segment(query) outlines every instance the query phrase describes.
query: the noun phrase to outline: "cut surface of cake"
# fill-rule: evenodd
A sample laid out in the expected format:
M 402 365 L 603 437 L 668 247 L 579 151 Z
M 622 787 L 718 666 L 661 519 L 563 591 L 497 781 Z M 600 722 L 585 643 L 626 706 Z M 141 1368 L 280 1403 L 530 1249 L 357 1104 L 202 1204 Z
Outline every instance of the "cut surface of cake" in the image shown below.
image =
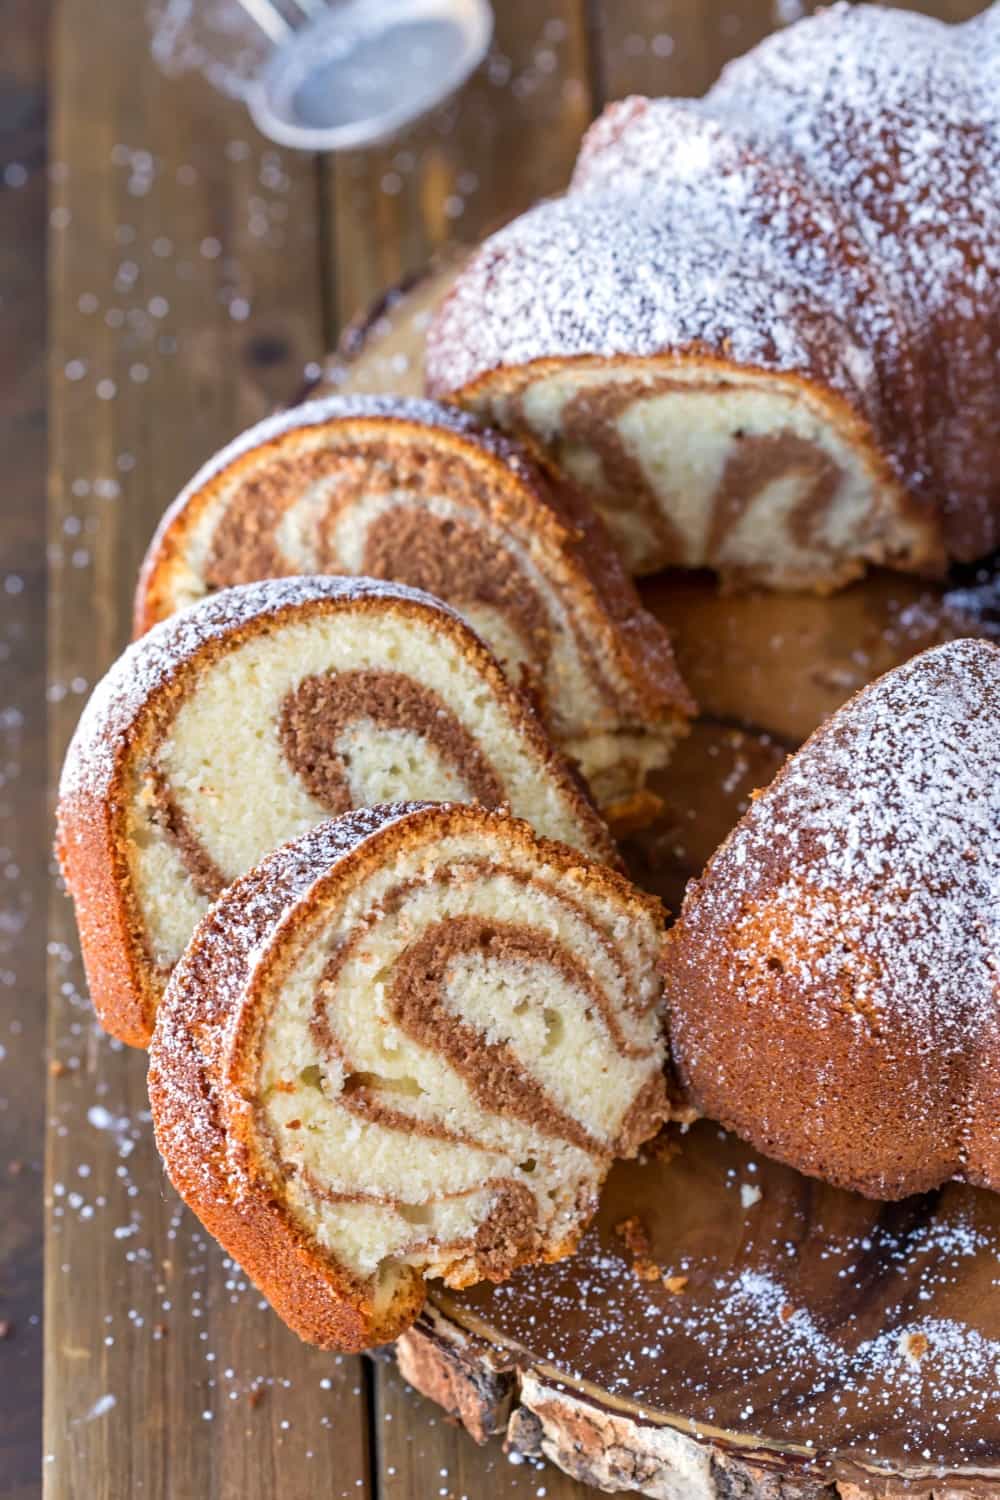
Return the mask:
M 105 1028 L 136 1046 L 147 1043 L 159 994 L 196 923 L 223 887 L 280 843 L 333 814 L 402 797 L 508 806 L 540 831 L 604 860 L 618 860 L 606 827 L 525 701 L 510 687 L 493 656 L 459 616 L 435 599 L 403 586 L 362 579 L 295 578 L 257 583 L 222 591 L 154 628 L 126 651 L 94 692 L 67 753 L 59 792 L 59 854 L 76 911 L 92 998 Z
M 957 27 L 893 8 L 840 4 L 776 33 L 729 67 L 703 101 L 629 99 L 609 107 L 586 136 L 567 198 L 540 205 L 490 238 L 462 271 L 429 330 L 428 387 L 536 446 L 579 484 L 605 519 L 631 571 L 645 573 L 667 565 L 712 566 L 730 583 L 830 590 L 878 563 L 918 572 L 983 555 L 1000 543 L 997 432 L 1000 427 L 1000 88 L 1000 31 L 994 13 Z
M 1000 648 L 965 638 L 923 653 L 866 688 L 821 727 L 755 802 L 688 893 L 667 945 L 666 992 L 674 1063 L 688 1104 L 744 1136 L 763 1152 L 808 1173 L 879 1199 L 903 1198 L 955 1179 L 1000 1189 Z
M 573 1252 L 613 1158 L 633 1155 L 667 1115 L 661 1000 L 662 910 L 623 878 L 565 846 L 538 839 L 520 820 L 474 807 L 399 805 L 348 813 L 284 846 L 227 889 L 198 927 L 163 997 L 151 1050 L 149 1082 L 157 1144 L 179 1192 L 302 1338 L 327 1347 L 356 1350 L 394 1338 L 417 1316 L 428 1275 L 458 1287 Z
M 421 587 L 456 607 L 496 654 L 511 680 L 529 691 L 552 736 L 582 770 L 599 804 L 608 809 L 642 795 L 648 771 L 663 766 L 693 707 L 678 675 L 666 631 L 644 610 L 603 525 L 573 485 L 552 481 L 522 449 L 455 408 L 413 398 L 331 397 L 278 415 L 249 430 L 204 466 L 167 512 L 147 553 L 136 597 L 136 634 L 219 588 L 270 577 L 307 573 L 375 576 Z

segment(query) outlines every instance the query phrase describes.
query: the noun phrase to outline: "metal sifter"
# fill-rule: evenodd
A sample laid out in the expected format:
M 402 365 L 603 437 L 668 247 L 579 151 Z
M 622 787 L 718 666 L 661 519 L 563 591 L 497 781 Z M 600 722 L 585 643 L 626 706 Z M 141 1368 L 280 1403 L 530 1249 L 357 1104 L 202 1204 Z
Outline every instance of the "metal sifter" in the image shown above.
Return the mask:
M 493 32 L 493 12 L 486 0 L 324 0 L 238 0 L 243 9 L 274 45 L 248 94 L 247 102 L 260 132 L 283 145 L 309 150 L 351 149 L 384 140 L 440 102 L 463 83 L 484 57 Z

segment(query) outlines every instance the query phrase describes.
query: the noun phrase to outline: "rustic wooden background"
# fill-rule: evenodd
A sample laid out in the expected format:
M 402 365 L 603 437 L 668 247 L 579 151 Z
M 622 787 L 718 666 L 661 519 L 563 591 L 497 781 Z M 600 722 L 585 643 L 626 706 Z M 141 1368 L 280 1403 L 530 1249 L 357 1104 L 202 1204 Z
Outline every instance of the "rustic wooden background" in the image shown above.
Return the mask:
M 726 59 L 814 5 L 785 0 L 500 0 L 491 58 L 457 99 L 387 148 L 323 161 L 276 150 L 256 135 L 241 105 L 221 97 L 198 75 L 168 79 L 152 61 L 144 0 L 0 0 L 0 426 L 6 491 L 0 545 L 0 1195 L 0 1496 L 24 1500 L 44 1487 L 49 1500 L 260 1500 L 271 1496 L 566 1497 L 586 1493 L 558 1474 L 509 1465 L 496 1448 L 481 1451 L 405 1388 L 390 1367 L 323 1355 L 297 1344 L 178 1206 L 159 1174 L 145 1111 L 143 1058 L 112 1046 L 91 1023 L 68 903 L 49 878 L 51 792 L 81 702 L 126 639 L 134 571 L 156 517 L 197 463 L 233 433 L 294 392 L 352 314 L 451 239 L 470 239 L 566 182 L 581 131 L 604 100 L 631 91 L 700 93 Z M 982 8 L 982 0 L 920 5 L 923 10 L 960 20 Z M 44 1435 L 41 1431 L 43 1211 L 45 1226 Z M 48 530 L 45 538 L 46 419 L 48 424 Z

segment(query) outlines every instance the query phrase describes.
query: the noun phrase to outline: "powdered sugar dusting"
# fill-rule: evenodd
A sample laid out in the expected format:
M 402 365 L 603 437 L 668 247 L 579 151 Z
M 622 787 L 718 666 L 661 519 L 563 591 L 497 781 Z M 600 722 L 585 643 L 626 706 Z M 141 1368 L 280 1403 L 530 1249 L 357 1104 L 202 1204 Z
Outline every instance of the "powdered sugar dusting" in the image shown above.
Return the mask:
M 159 539 L 191 498 L 238 460 L 248 454 L 305 429 L 354 420 L 398 421 L 467 437 L 508 464 L 517 473 L 530 465 L 528 459 L 511 440 L 485 426 L 472 415 L 456 407 L 427 399 L 386 394 L 382 395 L 336 395 L 310 401 L 274 413 L 238 435 L 203 464 L 164 514 L 157 531 Z
M 991 1057 L 998 1038 L 1000 924 L 1000 650 L 985 641 L 961 639 L 925 652 L 863 691 L 817 732 L 753 806 L 688 894 L 675 941 L 674 1038 L 682 1071 L 709 1113 L 717 1113 L 796 1164 L 824 1175 L 828 1158 L 837 1162 L 837 1181 L 869 1181 L 871 1191 L 897 1193 L 962 1175 L 991 1185 L 997 1179 Z M 789 1071 L 780 1085 L 756 1086 L 765 1036 L 784 1052 Z M 741 1041 L 722 1044 L 693 996 L 719 995 L 719 1026 L 742 1021 Z M 844 1165 L 858 1130 L 868 1134 L 850 1172 Z
M 978 454 L 989 470 L 1000 413 L 995 370 L 1000 333 L 1000 32 L 997 7 L 967 26 L 952 27 L 909 11 L 841 4 L 767 40 L 745 58 L 729 65 L 709 97 L 709 107 L 746 129 L 757 146 L 791 154 L 823 192 L 837 199 L 896 290 L 916 360 L 926 382 L 923 396 L 930 492 L 944 498 L 946 526 L 964 556 L 985 552 L 1000 540 L 997 480 L 974 472 Z M 949 378 L 939 378 L 944 353 Z
M 792 1443 L 809 1455 L 818 1483 L 851 1477 L 850 1464 L 860 1462 L 894 1473 L 950 1473 L 980 1466 L 992 1473 L 1000 1430 L 995 1396 L 1000 1370 L 1000 1224 L 993 1195 L 966 1188 L 897 1205 L 874 1205 L 821 1186 L 808 1194 L 799 1178 L 704 1122 L 679 1141 L 677 1153 L 641 1168 L 615 1167 L 597 1225 L 588 1231 L 574 1260 L 519 1273 L 499 1288 L 476 1288 L 459 1298 L 459 1321 L 465 1308 L 550 1367 L 549 1381 L 587 1382 L 645 1416 L 684 1413 L 695 1436 L 705 1426 L 774 1444 Z M 630 1205 L 650 1238 L 650 1254 L 682 1286 L 674 1293 L 658 1279 L 636 1276 L 616 1225 Z M 759 1179 L 763 1196 L 750 1225 L 740 1204 L 740 1186 Z
M 162 622 L 126 649 L 94 690 L 68 749 L 60 783 L 60 800 L 68 799 L 84 790 L 100 798 L 109 794 L 118 760 L 133 733 L 139 716 L 185 665 L 211 644 L 236 634 L 253 620 L 322 606 L 329 601 L 349 602 L 377 599 L 389 606 L 400 602 L 415 603 L 467 629 L 453 610 L 424 592 L 399 584 L 364 578 L 322 577 L 292 577 L 250 583 L 219 591 Z
M 568 199 L 542 205 L 490 238 L 462 274 L 430 330 L 428 368 L 432 390 L 455 391 L 490 372 L 552 358 L 701 354 L 765 370 L 797 373 L 840 394 L 871 424 L 887 457 L 913 494 L 940 513 L 947 542 L 958 557 L 980 556 L 1000 541 L 1000 500 L 993 462 L 1000 407 L 996 362 L 1000 336 L 1000 32 L 994 10 L 966 26 L 950 26 L 894 8 L 839 4 L 770 37 L 728 68 L 704 102 L 627 100 L 608 109 L 586 137 Z
M 819 365 L 833 387 L 863 403 L 867 394 L 856 386 L 857 363 L 842 358 L 842 334 L 811 280 L 790 260 L 779 262 L 767 241 L 752 233 L 706 257 L 717 210 L 701 196 L 702 211 L 675 224 L 658 198 L 629 200 L 625 211 L 618 195 L 589 193 L 538 206 L 487 242 L 460 278 L 428 335 L 428 367 L 432 389 L 455 390 L 489 369 L 527 364 L 546 357 L 649 356 L 706 348 L 741 364 L 785 372 Z
M 966 1046 L 996 1006 L 995 960 L 1000 947 L 1000 808 L 995 793 L 1000 747 L 1000 651 L 985 643 L 962 639 L 913 659 L 858 697 L 790 763 L 773 792 L 759 799 L 721 858 L 734 889 L 725 899 L 735 905 L 756 890 L 760 860 L 779 846 L 789 875 L 779 886 L 776 900 L 787 912 L 803 968 L 821 976 L 845 958 L 820 936 L 842 922 L 855 947 L 859 995 L 884 1015 L 886 1022 L 921 1007 L 921 1024 L 935 1027 L 936 1045 Z

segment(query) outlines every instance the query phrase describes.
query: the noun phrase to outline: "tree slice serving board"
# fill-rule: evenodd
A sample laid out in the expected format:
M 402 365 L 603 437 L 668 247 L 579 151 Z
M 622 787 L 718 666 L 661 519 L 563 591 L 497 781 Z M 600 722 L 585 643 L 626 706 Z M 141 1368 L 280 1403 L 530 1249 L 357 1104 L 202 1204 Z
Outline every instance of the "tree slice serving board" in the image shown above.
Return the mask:
M 1000 1197 L 961 1186 L 887 1206 L 839 1191 L 762 1158 L 708 1121 L 667 1133 L 643 1161 L 615 1167 L 596 1222 L 573 1259 L 458 1294 L 435 1291 L 418 1326 L 396 1345 L 403 1375 L 460 1419 L 479 1442 L 502 1433 L 514 1455 L 544 1456 L 590 1485 L 672 1499 L 922 1496 L 945 1500 L 1000 1491 Z M 786 755 L 858 687 L 932 643 L 962 635 L 1000 636 L 1000 591 L 992 575 L 982 573 L 940 586 L 880 573 L 836 596 L 722 595 L 706 575 L 665 574 L 642 582 L 645 601 L 672 632 L 682 667 L 703 714 L 660 782 L 662 817 L 625 847 L 634 877 L 677 909 L 685 887 L 741 814 L 753 789 L 768 784 Z M 382 301 L 370 318 L 353 327 L 318 390 L 420 392 L 423 337 L 431 311 L 455 274 L 452 260 Z

